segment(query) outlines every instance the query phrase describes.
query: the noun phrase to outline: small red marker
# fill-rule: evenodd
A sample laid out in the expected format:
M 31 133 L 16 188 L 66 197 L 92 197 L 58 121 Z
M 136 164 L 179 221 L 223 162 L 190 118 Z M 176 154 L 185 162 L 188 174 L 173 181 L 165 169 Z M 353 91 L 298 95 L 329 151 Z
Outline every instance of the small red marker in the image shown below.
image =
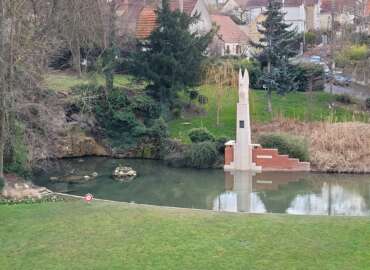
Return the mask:
M 93 199 L 93 195 L 91 194 L 86 194 L 84 198 L 85 202 L 90 203 Z

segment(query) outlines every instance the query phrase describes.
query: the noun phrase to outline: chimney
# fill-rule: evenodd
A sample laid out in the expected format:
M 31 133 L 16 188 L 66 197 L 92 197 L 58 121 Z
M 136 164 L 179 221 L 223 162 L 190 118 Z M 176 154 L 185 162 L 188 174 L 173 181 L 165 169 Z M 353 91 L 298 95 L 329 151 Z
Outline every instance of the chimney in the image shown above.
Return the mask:
M 179 0 L 179 9 L 182 13 L 184 9 L 184 5 L 183 0 Z

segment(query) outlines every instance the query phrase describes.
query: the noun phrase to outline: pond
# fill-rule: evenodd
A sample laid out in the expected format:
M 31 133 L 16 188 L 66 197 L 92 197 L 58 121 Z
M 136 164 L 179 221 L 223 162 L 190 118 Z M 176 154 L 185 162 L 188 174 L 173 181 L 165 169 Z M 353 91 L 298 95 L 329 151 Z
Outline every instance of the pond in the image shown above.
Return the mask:
M 135 203 L 187 208 L 206 209 L 219 211 L 261 213 L 280 213 L 306 215 L 329 215 L 370 216 L 370 175 L 351 175 L 304 173 L 261 173 L 253 175 L 247 172 L 225 173 L 221 170 L 205 170 L 170 168 L 159 161 L 143 160 L 120 160 L 105 158 L 85 158 L 81 159 L 70 159 L 62 160 L 54 167 L 47 172 L 35 176 L 34 183 L 48 188 L 56 192 L 78 195 L 84 195 L 90 192 L 96 198 Z M 119 165 L 132 166 L 138 173 L 138 177 L 128 183 L 121 183 L 114 180 L 111 176 L 113 171 Z M 53 177 L 58 177 L 62 180 L 72 175 L 77 176 L 91 175 L 95 172 L 99 173 L 97 177 L 84 183 L 69 183 L 52 181 Z

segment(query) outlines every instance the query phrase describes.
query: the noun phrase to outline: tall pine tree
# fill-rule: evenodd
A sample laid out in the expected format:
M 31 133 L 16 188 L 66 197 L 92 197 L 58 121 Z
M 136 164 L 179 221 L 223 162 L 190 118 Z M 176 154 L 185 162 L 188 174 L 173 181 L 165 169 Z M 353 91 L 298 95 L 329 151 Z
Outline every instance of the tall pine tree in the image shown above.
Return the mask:
M 282 10 L 282 4 L 281 0 L 269 0 L 269 1 L 266 11 L 262 14 L 265 16 L 265 20 L 260 24 L 258 30 L 261 35 L 259 42 L 251 44 L 259 50 L 256 57 L 260 62 L 265 71 L 261 79 L 267 90 L 267 97 L 268 111 L 272 113 L 272 106 L 271 99 L 272 91 L 276 90 L 279 94 L 283 94 L 294 89 L 295 84 L 294 82 L 295 76 L 292 67 L 289 63 L 289 58 L 297 55 L 299 51 L 299 36 L 296 30 L 290 30 L 291 24 L 285 23 L 284 18 L 285 14 Z

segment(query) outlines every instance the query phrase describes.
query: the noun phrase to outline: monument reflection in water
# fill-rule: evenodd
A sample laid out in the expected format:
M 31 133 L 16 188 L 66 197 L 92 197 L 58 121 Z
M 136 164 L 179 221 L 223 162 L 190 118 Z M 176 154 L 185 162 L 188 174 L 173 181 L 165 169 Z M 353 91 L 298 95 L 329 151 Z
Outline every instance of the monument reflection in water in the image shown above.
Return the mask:
M 308 182 L 300 180 L 307 178 L 308 174 L 302 173 L 297 173 L 293 174 L 270 172 L 256 174 L 248 171 L 234 171 L 225 173 L 225 192 L 216 197 L 213 202 L 213 210 L 219 211 L 232 212 L 267 213 L 283 213 L 301 215 L 333 215 L 356 216 L 367 216 L 370 214 L 368 204 L 370 200 L 365 200 L 366 195 L 370 196 L 370 192 L 365 190 L 363 194 L 359 194 L 358 190 L 347 186 L 345 181 L 336 182 L 331 180 L 329 181 L 313 179 Z M 309 191 L 307 188 L 308 184 L 312 187 Z

